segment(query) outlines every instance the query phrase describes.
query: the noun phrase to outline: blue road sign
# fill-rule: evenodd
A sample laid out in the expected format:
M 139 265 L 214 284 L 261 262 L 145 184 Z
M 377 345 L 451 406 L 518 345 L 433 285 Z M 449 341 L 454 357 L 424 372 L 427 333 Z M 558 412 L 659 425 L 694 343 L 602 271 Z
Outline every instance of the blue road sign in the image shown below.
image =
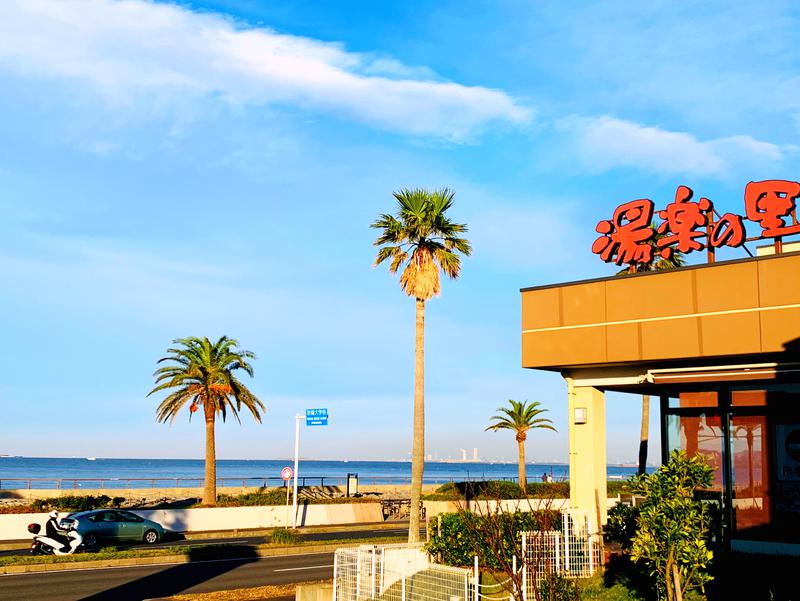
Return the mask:
M 325 408 L 318 408 L 316 409 L 306 409 L 306 426 L 328 426 L 328 410 Z

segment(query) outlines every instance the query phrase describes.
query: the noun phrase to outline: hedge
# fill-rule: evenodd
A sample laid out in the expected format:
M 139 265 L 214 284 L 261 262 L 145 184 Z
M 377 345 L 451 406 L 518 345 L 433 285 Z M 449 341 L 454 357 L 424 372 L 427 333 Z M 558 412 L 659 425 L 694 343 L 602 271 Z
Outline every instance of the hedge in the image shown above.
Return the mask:
M 498 556 L 505 557 L 509 563 L 513 555 L 521 556 L 521 533 L 526 531 L 561 530 L 560 513 L 551 509 L 541 511 L 506 513 L 494 513 L 484 516 L 466 511 L 462 512 L 441 514 L 441 535 L 439 531 L 439 515 L 429 523 L 430 540 L 426 547 L 429 553 L 438 557 L 442 563 L 455 566 L 472 566 L 474 556 L 478 555 L 481 565 L 493 569 L 502 569 L 498 561 Z M 493 548 L 491 537 L 487 537 L 486 532 L 501 532 L 502 545 L 501 549 Z
M 490 500 L 495 499 L 516 499 L 523 498 L 519 485 L 512 481 L 470 481 L 468 482 L 452 482 L 442 485 L 433 493 L 424 496 L 424 500 L 439 501 L 449 501 L 479 499 Z M 568 498 L 570 493 L 569 481 L 545 483 L 541 482 L 528 482 L 527 487 L 527 497 L 551 499 L 560 498 Z M 612 496 L 630 491 L 630 481 L 607 481 L 607 493 Z

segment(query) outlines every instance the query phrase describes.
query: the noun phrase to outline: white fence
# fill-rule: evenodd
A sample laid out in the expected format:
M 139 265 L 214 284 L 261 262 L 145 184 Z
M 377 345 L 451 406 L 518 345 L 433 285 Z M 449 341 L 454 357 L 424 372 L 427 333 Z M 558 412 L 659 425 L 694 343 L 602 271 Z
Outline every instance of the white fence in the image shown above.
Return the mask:
M 466 569 L 447 566 L 432 563 L 422 544 L 406 545 L 362 546 L 356 549 L 340 549 L 336 551 L 334 562 L 334 584 L 333 601 L 362 601 L 379 599 L 383 601 L 474 601 L 473 583 L 473 572 Z
M 603 542 L 601 534 L 591 531 L 589 515 L 573 510 L 562 512 L 562 531 L 526 532 L 522 534 L 522 547 L 524 555 L 523 568 L 525 572 L 525 590 L 532 590 L 532 586 L 538 589 L 547 577 L 555 574 L 569 578 L 587 578 L 592 576 L 603 563 Z
M 571 510 L 562 513 L 562 531 L 522 532 L 522 558 L 513 562 L 514 579 L 517 584 L 512 586 L 511 578 L 492 584 L 480 584 L 478 557 L 472 570 L 435 564 L 425 550 L 423 543 L 375 546 L 364 545 L 357 548 L 340 549 L 335 552 L 334 569 L 333 601 L 512 601 L 516 595 L 513 589 L 521 583 L 522 597 L 525 601 L 539 599 L 543 583 L 554 576 L 569 578 L 586 578 L 592 576 L 602 566 L 603 544 L 601 534 L 592 532 L 588 515 Z

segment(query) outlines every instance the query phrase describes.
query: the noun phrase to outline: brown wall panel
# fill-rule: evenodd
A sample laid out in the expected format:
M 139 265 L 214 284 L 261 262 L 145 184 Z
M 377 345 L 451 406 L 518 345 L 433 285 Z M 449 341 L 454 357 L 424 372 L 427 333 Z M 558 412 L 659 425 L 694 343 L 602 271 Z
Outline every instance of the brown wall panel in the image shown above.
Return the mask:
M 786 344 L 792 344 L 795 351 L 800 350 L 800 308 L 763 311 L 761 317 L 761 342 L 762 352 L 773 352 L 786 350 Z
M 583 284 L 566 287 L 562 289 L 562 305 L 564 325 L 577 325 L 595 323 L 601 323 L 606 321 L 606 304 L 605 282 Z
M 642 334 L 642 355 L 644 359 L 658 359 L 691 357 L 700 355 L 698 318 L 685 318 L 661 321 L 645 322 L 641 324 Z
M 728 314 L 704 317 L 700 318 L 702 347 L 702 355 L 707 356 L 715 356 L 752 353 L 754 349 L 761 349 L 760 321 L 758 313 L 748 313 Z
M 523 334 L 522 345 L 522 367 L 564 365 L 572 363 L 577 364 L 583 364 L 602 363 L 606 362 L 605 341 L 605 326 L 594 328 L 580 328 L 557 331 L 552 331 Z
M 606 310 L 608 321 L 617 321 L 693 313 L 692 274 L 688 271 L 676 271 L 643 277 L 620 278 L 606 281 L 607 299 L 607 306 Z
M 522 293 L 522 330 L 541 328 L 556 327 L 560 325 L 559 288 L 551 288 L 542 290 Z
M 785 257 L 776 258 L 758 263 L 760 291 L 760 300 L 761 306 L 770 306 L 800 303 L 800 255 L 790 255 Z
M 640 344 L 639 324 L 635 323 L 612 325 L 606 327 L 607 337 L 607 356 L 609 362 L 616 362 L 637 361 L 642 359 Z
M 708 312 L 747 308 L 758 306 L 758 272 L 757 265 L 753 263 L 742 263 L 730 265 L 720 265 L 712 269 L 699 269 L 694 271 L 696 282 L 697 308 L 698 312 Z
M 557 329 L 523 336 L 523 364 L 528 367 L 565 367 L 666 359 L 753 354 L 784 351 L 787 343 L 795 341 L 794 352 L 800 351 L 800 308 L 763 310 L 759 308 L 800 304 L 800 252 L 783 256 L 707 265 L 683 270 L 605 279 L 561 286 L 528 290 L 522 293 L 523 330 L 597 323 L 597 327 Z M 721 313 L 699 317 L 697 313 Z

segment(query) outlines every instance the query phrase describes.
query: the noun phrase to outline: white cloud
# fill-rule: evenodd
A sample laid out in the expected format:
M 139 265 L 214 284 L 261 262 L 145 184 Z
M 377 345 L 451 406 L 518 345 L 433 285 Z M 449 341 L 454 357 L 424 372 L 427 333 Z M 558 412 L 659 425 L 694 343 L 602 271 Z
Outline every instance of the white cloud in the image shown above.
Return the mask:
M 631 167 L 659 173 L 719 176 L 728 173 L 737 165 L 756 165 L 776 162 L 783 159 L 785 153 L 793 149 L 758 140 L 746 135 L 727 136 L 703 141 L 686 132 L 669 131 L 658 127 L 648 126 L 607 116 L 592 118 L 572 116 L 557 121 L 557 128 L 573 135 L 576 153 L 579 159 L 590 169 L 605 171 L 619 167 Z
M 491 122 L 526 123 L 532 113 L 502 91 L 435 80 L 425 67 L 408 67 L 388 57 L 349 52 L 340 44 L 281 34 L 269 29 L 252 27 L 218 14 L 194 12 L 179 6 L 135 0 L 75 0 L 67 3 L 59 0 L 7 1 L 0 4 L 0 68 L 27 76 L 85 81 L 115 103 L 131 103 L 143 92 L 162 96 L 176 93 L 217 97 L 231 104 L 256 104 L 284 103 L 333 112 L 386 130 L 464 140 Z

